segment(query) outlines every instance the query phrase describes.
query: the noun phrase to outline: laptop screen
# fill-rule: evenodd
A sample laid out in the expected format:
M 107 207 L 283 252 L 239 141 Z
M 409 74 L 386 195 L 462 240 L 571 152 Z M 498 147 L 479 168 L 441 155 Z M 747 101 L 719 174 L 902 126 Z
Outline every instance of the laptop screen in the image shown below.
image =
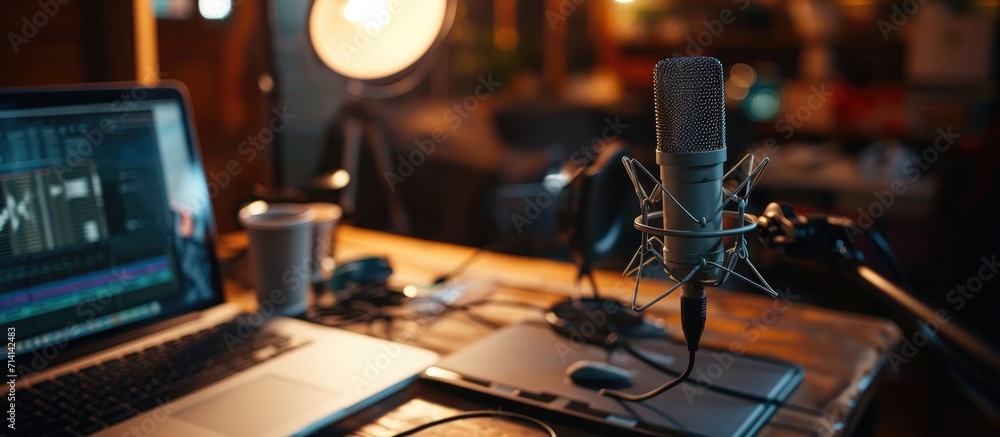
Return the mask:
M 18 353 L 49 349 L 60 350 L 121 328 L 152 322 L 219 302 L 220 296 L 211 245 L 212 221 L 209 194 L 189 129 L 182 94 L 174 89 L 140 89 L 0 94 L 0 310 L 0 324 L 15 328 Z

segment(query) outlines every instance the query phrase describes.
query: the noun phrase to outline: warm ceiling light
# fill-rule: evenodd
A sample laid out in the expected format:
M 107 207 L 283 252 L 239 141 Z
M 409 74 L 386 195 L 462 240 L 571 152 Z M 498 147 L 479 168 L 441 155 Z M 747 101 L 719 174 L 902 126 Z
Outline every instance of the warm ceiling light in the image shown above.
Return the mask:
M 345 187 L 350 181 L 350 175 L 347 171 L 343 169 L 339 169 L 330 176 L 330 186 L 335 189 L 339 189 Z
M 205 19 L 218 20 L 224 19 L 229 16 L 232 11 L 233 4 L 232 0 L 199 0 L 198 3 L 199 12 Z
M 346 19 L 357 26 L 373 26 L 373 30 L 380 30 L 385 23 L 378 19 L 380 11 L 390 11 L 388 1 L 384 0 L 349 0 L 343 8 L 343 14 Z
M 400 1 L 378 0 L 317 0 L 313 3 L 309 18 L 309 37 L 315 51 L 324 64 L 336 72 L 349 78 L 362 80 L 386 78 L 401 72 L 414 64 L 430 50 L 445 26 L 448 0 L 420 0 Z

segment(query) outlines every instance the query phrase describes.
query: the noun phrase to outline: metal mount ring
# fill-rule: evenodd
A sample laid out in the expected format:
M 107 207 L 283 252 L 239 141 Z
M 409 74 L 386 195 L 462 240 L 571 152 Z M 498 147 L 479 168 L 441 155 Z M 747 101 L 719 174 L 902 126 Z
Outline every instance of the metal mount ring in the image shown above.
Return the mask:
M 744 226 L 739 227 L 714 231 L 693 231 L 677 230 L 656 228 L 648 225 L 643 222 L 643 215 L 637 216 L 634 221 L 634 227 L 641 232 L 659 236 L 664 236 L 686 238 L 713 238 L 744 234 L 755 230 L 757 226 L 756 217 L 750 214 L 743 213 Z M 654 219 L 658 218 L 662 219 L 663 211 L 654 211 L 645 214 L 647 219 Z M 735 211 L 722 211 L 723 217 L 739 218 L 739 213 Z

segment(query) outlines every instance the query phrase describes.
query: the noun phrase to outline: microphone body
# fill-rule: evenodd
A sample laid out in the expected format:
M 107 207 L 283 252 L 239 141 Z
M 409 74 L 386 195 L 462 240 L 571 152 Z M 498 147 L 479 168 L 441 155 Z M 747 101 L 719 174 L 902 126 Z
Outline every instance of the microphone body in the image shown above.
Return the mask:
M 717 59 L 708 57 L 663 59 L 654 69 L 654 93 L 656 109 L 657 139 L 656 161 L 660 168 L 661 185 L 677 200 L 663 199 L 663 229 L 689 232 L 693 237 L 668 236 L 664 238 L 664 260 L 681 280 L 705 260 L 722 264 L 725 255 L 721 237 L 708 237 L 700 234 L 720 231 L 722 227 L 722 182 L 726 158 L 724 92 L 722 65 Z M 705 264 L 691 281 L 694 285 L 719 274 L 719 268 Z
M 726 150 L 722 149 L 716 151 L 692 153 L 672 153 L 657 151 L 657 163 L 660 167 L 661 183 L 685 209 L 666 198 L 663 204 L 664 228 L 687 231 L 693 234 L 722 230 L 722 218 L 719 210 L 722 204 L 722 180 L 725 170 Z M 721 237 L 705 237 L 691 238 L 667 236 L 664 240 L 664 257 L 666 264 L 682 278 L 701 263 L 702 259 L 722 264 L 725 255 Z M 692 280 L 697 281 L 711 278 L 719 273 L 717 266 L 705 265 Z M 695 223 L 684 209 L 693 217 L 703 223 Z

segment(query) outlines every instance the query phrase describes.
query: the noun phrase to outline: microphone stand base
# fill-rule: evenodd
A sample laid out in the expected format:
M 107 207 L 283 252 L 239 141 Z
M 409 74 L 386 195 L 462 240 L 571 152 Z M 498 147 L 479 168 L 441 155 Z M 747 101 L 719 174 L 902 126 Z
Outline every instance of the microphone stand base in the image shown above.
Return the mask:
M 651 322 L 618 300 L 598 297 L 585 298 L 564 300 L 554 304 L 545 315 L 546 320 L 554 331 L 573 340 L 609 347 L 627 338 L 654 338 L 669 339 L 665 327 Z

